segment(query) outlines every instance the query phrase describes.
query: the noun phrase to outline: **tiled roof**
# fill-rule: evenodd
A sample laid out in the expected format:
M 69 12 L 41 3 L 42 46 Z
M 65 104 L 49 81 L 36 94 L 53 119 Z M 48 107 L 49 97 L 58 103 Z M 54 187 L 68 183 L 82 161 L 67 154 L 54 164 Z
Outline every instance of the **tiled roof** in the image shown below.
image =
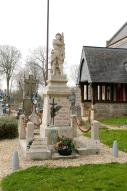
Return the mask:
M 114 48 L 96 47 L 92 47 L 84 46 L 82 51 L 81 62 L 79 69 L 79 76 L 78 83 L 81 82 L 87 81 L 90 82 L 94 82 L 121 83 L 127 83 L 127 72 L 125 69 L 125 63 L 127 63 L 127 49 L 118 48 Z

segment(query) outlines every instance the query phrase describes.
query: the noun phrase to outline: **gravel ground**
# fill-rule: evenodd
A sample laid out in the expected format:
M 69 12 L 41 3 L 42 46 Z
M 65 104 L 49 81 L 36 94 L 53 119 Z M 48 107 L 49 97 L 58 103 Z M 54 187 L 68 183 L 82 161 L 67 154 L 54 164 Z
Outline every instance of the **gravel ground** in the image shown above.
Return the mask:
M 123 163 L 127 162 L 127 154 L 123 152 L 119 152 L 119 157 L 117 158 L 112 157 L 112 154 L 111 149 L 110 149 L 106 146 L 101 144 L 101 150 L 100 154 L 97 155 L 81 156 L 79 158 L 75 159 L 66 159 L 52 160 L 34 161 L 26 160 L 23 156 L 19 143 L 18 139 L 14 139 L 12 140 L 6 140 L 0 141 L 0 179 L 9 174 L 12 173 L 11 164 L 12 157 L 12 153 L 16 150 L 18 151 L 20 160 L 20 169 L 24 169 L 32 166 L 39 165 L 46 165 L 50 167 L 56 167 L 60 166 L 62 167 L 75 166 L 79 166 L 85 164 L 94 164 L 107 163 L 116 162 Z

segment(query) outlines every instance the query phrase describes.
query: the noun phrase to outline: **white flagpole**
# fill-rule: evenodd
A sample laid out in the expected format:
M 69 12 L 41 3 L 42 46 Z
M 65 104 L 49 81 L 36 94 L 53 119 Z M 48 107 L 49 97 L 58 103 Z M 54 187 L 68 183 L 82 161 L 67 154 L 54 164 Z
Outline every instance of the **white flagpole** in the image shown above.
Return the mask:
M 47 34 L 46 47 L 46 80 L 48 80 L 48 58 L 49 44 L 49 0 L 47 0 Z

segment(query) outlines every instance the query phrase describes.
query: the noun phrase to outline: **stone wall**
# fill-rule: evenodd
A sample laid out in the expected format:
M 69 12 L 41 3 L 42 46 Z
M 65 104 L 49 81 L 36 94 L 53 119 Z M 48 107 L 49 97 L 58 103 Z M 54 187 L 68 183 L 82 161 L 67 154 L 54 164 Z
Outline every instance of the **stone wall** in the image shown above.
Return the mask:
M 114 117 L 123 116 L 127 115 L 127 103 L 96 103 L 94 106 L 94 111 L 95 119 L 108 118 Z

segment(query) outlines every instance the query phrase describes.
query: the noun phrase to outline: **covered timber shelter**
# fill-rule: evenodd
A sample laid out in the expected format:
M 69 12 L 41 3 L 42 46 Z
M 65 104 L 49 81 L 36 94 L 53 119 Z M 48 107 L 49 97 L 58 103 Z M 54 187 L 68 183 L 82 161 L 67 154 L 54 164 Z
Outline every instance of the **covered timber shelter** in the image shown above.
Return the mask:
M 97 119 L 104 118 L 121 116 L 126 115 L 127 117 L 127 49 L 121 48 L 114 48 L 96 47 L 84 46 L 82 50 L 81 59 L 79 68 L 78 79 L 78 84 L 81 90 L 82 113 L 82 117 L 87 117 L 89 112 L 92 108 L 94 112 L 94 118 Z

